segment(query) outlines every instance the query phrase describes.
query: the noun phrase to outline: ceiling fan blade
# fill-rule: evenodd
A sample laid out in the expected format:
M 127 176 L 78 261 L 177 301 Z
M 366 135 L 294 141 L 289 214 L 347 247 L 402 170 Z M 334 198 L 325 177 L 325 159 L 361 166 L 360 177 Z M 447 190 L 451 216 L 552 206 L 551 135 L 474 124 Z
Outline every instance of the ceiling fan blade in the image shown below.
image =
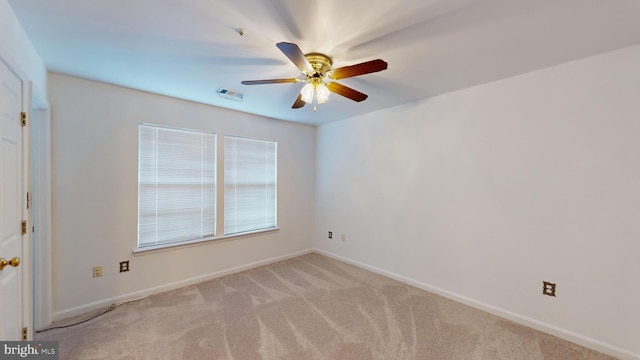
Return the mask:
M 297 67 L 306 74 L 314 74 L 315 72 L 313 68 L 309 62 L 306 58 L 304 54 L 296 44 L 284 42 L 276 43 L 276 45 Z
M 252 80 L 242 81 L 241 84 L 246 85 L 255 85 L 266 84 L 287 83 L 295 83 L 300 81 L 300 79 L 294 78 L 288 78 L 284 79 L 280 79 L 260 80 Z
M 365 94 L 348 87 L 335 82 L 332 82 L 326 85 L 329 90 L 334 93 L 341 95 L 350 99 L 357 102 L 360 102 L 366 99 L 369 96 Z
M 306 104 L 302 99 L 302 95 L 300 94 L 299 93 L 293 105 L 292 106 L 293 109 L 301 108 Z
M 386 61 L 379 59 L 369 61 L 353 65 L 338 68 L 333 70 L 329 73 L 329 77 L 337 80 L 360 75 L 381 71 L 387 69 L 388 65 Z

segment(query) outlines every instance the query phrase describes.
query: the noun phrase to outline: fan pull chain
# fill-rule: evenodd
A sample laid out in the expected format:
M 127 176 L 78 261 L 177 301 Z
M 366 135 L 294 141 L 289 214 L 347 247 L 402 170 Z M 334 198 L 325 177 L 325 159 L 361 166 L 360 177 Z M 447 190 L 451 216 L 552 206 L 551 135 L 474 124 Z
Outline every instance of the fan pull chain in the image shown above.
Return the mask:
M 314 107 L 313 110 L 315 112 L 317 112 L 316 103 L 317 105 L 317 97 L 318 91 L 317 93 L 317 89 L 314 85 L 313 102 Z

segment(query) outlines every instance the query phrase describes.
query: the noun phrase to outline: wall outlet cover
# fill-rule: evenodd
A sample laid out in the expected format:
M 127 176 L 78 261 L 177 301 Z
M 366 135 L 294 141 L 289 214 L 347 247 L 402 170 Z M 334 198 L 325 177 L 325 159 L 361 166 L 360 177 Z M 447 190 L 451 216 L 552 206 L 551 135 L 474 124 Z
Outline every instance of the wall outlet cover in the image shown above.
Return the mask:
M 546 295 L 554 297 L 556 296 L 555 291 L 556 293 L 556 284 L 551 282 L 543 281 L 543 294 Z
M 100 266 L 97 266 L 93 267 L 93 278 L 102 277 L 102 267 Z

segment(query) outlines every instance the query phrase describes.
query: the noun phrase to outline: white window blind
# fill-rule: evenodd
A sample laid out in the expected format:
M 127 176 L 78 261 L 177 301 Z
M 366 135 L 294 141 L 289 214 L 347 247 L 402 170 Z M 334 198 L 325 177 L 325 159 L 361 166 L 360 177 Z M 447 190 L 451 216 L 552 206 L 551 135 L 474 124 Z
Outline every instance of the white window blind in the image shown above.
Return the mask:
M 214 236 L 216 225 L 216 134 L 206 133 L 189 130 L 168 128 L 144 124 L 139 124 L 138 220 L 138 248 L 192 241 Z
M 273 228 L 277 227 L 277 142 L 225 136 L 224 155 L 224 231 L 226 235 Z

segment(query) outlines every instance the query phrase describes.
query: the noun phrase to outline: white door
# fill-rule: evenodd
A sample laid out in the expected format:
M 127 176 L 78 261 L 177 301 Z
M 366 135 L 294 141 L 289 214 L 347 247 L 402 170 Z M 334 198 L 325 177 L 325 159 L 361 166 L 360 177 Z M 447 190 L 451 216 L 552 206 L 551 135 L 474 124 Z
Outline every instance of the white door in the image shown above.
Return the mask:
M 18 77 L 0 60 L 0 212 L 0 265 L 4 269 L 0 270 L 0 340 L 13 341 L 22 339 L 22 267 L 19 263 L 22 252 L 22 208 L 23 190 L 22 167 L 23 162 L 22 153 L 22 133 L 21 118 L 22 96 L 22 84 Z

